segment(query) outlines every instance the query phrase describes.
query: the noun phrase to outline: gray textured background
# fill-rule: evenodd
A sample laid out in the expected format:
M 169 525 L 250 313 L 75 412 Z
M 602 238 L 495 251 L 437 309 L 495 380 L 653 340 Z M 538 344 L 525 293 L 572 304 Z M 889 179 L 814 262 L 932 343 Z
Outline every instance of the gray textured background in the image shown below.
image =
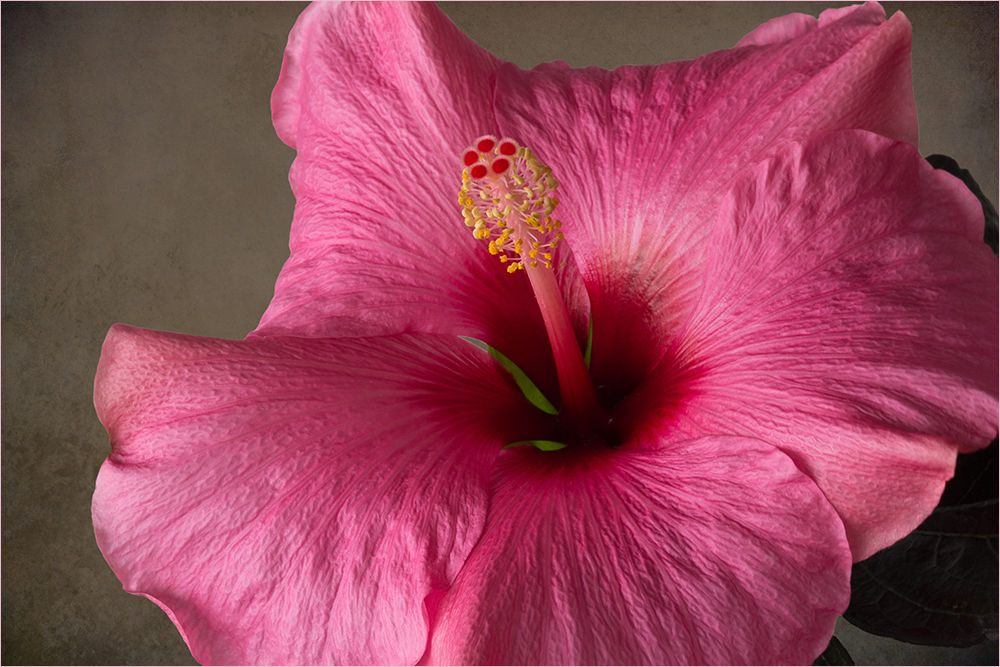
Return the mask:
M 294 202 L 286 178 L 294 153 L 277 139 L 270 124 L 269 94 L 278 76 L 284 43 L 302 4 L 3 4 L 2 17 L 2 662 L 6 664 L 185 664 L 193 660 L 171 622 L 151 601 L 126 594 L 94 545 L 89 506 L 97 471 L 109 451 L 107 436 L 92 411 L 92 381 L 105 331 L 115 322 L 206 336 L 241 338 L 258 324 L 286 254 Z M 804 3 L 480 4 L 442 3 L 451 18 L 485 48 L 526 68 L 552 59 L 604 67 L 685 59 L 734 45 L 743 34 L 768 18 L 797 10 L 815 14 L 828 5 Z M 996 4 L 888 3 L 889 12 L 903 9 L 914 24 L 914 73 L 923 153 L 946 152 L 972 171 L 993 201 L 997 202 L 997 99 L 998 19 Z M 917 647 L 872 638 L 843 623 L 837 632 L 859 663 L 996 664 L 997 643 L 962 651 Z

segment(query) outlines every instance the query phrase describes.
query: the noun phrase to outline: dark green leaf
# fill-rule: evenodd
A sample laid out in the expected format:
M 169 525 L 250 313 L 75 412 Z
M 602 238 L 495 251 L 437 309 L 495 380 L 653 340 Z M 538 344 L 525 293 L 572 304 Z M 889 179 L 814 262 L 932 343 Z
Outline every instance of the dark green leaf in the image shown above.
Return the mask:
M 850 623 L 870 633 L 919 644 L 962 647 L 976 644 L 995 635 L 998 619 L 998 572 L 997 539 L 999 515 L 997 499 L 938 508 L 911 534 L 896 544 L 855 565 L 851 576 L 852 596 L 850 605 L 844 616 Z
M 945 155 L 935 154 L 925 158 L 936 169 L 943 170 L 962 180 L 971 192 L 977 196 L 983 209 L 985 221 L 984 240 L 991 248 L 994 254 L 998 254 L 998 214 L 996 208 L 983 193 L 981 189 L 968 170 L 962 169 L 954 159 Z
M 831 638 L 828 646 L 820 656 L 814 661 L 813 665 L 823 666 L 844 665 L 856 665 L 848 652 L 841 642 L 835 636 Z

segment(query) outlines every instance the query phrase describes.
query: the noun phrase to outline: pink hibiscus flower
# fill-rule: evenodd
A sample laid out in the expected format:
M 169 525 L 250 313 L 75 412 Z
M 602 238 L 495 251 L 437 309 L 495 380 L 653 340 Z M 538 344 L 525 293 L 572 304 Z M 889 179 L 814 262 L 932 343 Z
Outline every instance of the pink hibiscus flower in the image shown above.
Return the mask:
M 94 399 L 114 447 L 98 478 L 92 513 L 99 546 L 128 591 L 148 596 L 167 612 L 199 661 L 210 663 L 809 663 L 822 651 L 848 601 L 850 566 L 910 532 L 935 506 L 958 453 L 984 446 L 997 433 L 997 263 L 981 241 L 983 218 L 978 202 L 959 182 L 920 159 L 909 67 L 910 26 L 900 13 L 887 21 L 877 3 L 770 21 L 733 48 L 688 62 L 605 71 L 548 63 L 528 72 L 500 61 L 465 37 L 432 4 L 310 6 L 292 31 L 272 106 L 278 135 L 299 152 L 290 179 L 298 200 L 287 261 L 261 325 L 243 341 L 208 339 L 115 326 L 104 344 Z M 557 177 L 562 239 L 539 310 L 527 270 L 510 273 L 465 226 L 458 201 L 463 150 L 479 136 L 509 137 L 530 149 Z M 458 335 L 483 340 L 511 359 L 563 412 L 550 415 L 528 403 L 507 371 Z M 505 446 L 523 440 L 560 440 L 569 446 L 557 451 Z M 545 320 L 562 302 L 569 317 L 550 342 Z M 576 371 L 592 325 L 590 370 Z

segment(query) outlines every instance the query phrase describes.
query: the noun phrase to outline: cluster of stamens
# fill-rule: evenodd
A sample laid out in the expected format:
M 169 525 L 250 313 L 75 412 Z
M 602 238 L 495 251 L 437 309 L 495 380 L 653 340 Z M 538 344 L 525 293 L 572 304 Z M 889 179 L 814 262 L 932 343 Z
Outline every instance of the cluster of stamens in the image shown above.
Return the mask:
M 506 265 L 509 274 L 524 268 L 526 261 L 530 267 L 542 266 L 552 269 L 554 252 L 564 235 L 559 230 L 563 223 L 551 217 L 559 201 L 553 196 L 558 185 L 549 168 L 538 161 L 527 147 L 519 146 L 514 140 L 483 136 L 463 153 L 463 173 L 459 199 L 466 225 L 472 228 L 475 238 L 489 241 L 489 252 Z

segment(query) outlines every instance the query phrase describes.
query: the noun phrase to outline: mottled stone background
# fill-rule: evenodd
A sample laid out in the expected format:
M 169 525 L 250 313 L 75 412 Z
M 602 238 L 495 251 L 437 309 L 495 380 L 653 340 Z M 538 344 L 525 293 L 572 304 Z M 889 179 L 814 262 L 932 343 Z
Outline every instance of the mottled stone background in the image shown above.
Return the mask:
M 105 331 L 115 322 L 204 336 L 240 338 L 255 327 L 270 298 L 276 276 L 287 255 L 287 239 L 294 203 L 286 178 L 294 153 L 277 139 L 270 124 L 269 95 L 279 73 L 284 43 L 302 4 L 2 4 L 2 662 L 6 664 L 186 664 L 193 659 L 170 621 L 150 600 L 125 594 L 95 545 L 90 519 L 90 499 L 98 469 L 109 452 L 107 435 L 93 414 L 92 380 Z M 817 14 L 825 5 L 804 3 L 494 4 L 443 3 L 446 13 L 481 45 L 523 67 L 561 58 L 576 66 L 610 67 L 685 59 L 734 45 L 744 33 L 773 16 L 795 11 Z M 947 152 L 972 171 L 993 201 L 997 202 L 997 99 L 998 19 L 997 4 L 890 3 L 889 12 L 903 8 L 913 23 L 915 88 L 921 123 L 921 152 Z M 858 662 L 912 664 L 997 663 L 997 643 L 962 651 L 918 647 L 872 638 L 845 624 L 837 631 Z

